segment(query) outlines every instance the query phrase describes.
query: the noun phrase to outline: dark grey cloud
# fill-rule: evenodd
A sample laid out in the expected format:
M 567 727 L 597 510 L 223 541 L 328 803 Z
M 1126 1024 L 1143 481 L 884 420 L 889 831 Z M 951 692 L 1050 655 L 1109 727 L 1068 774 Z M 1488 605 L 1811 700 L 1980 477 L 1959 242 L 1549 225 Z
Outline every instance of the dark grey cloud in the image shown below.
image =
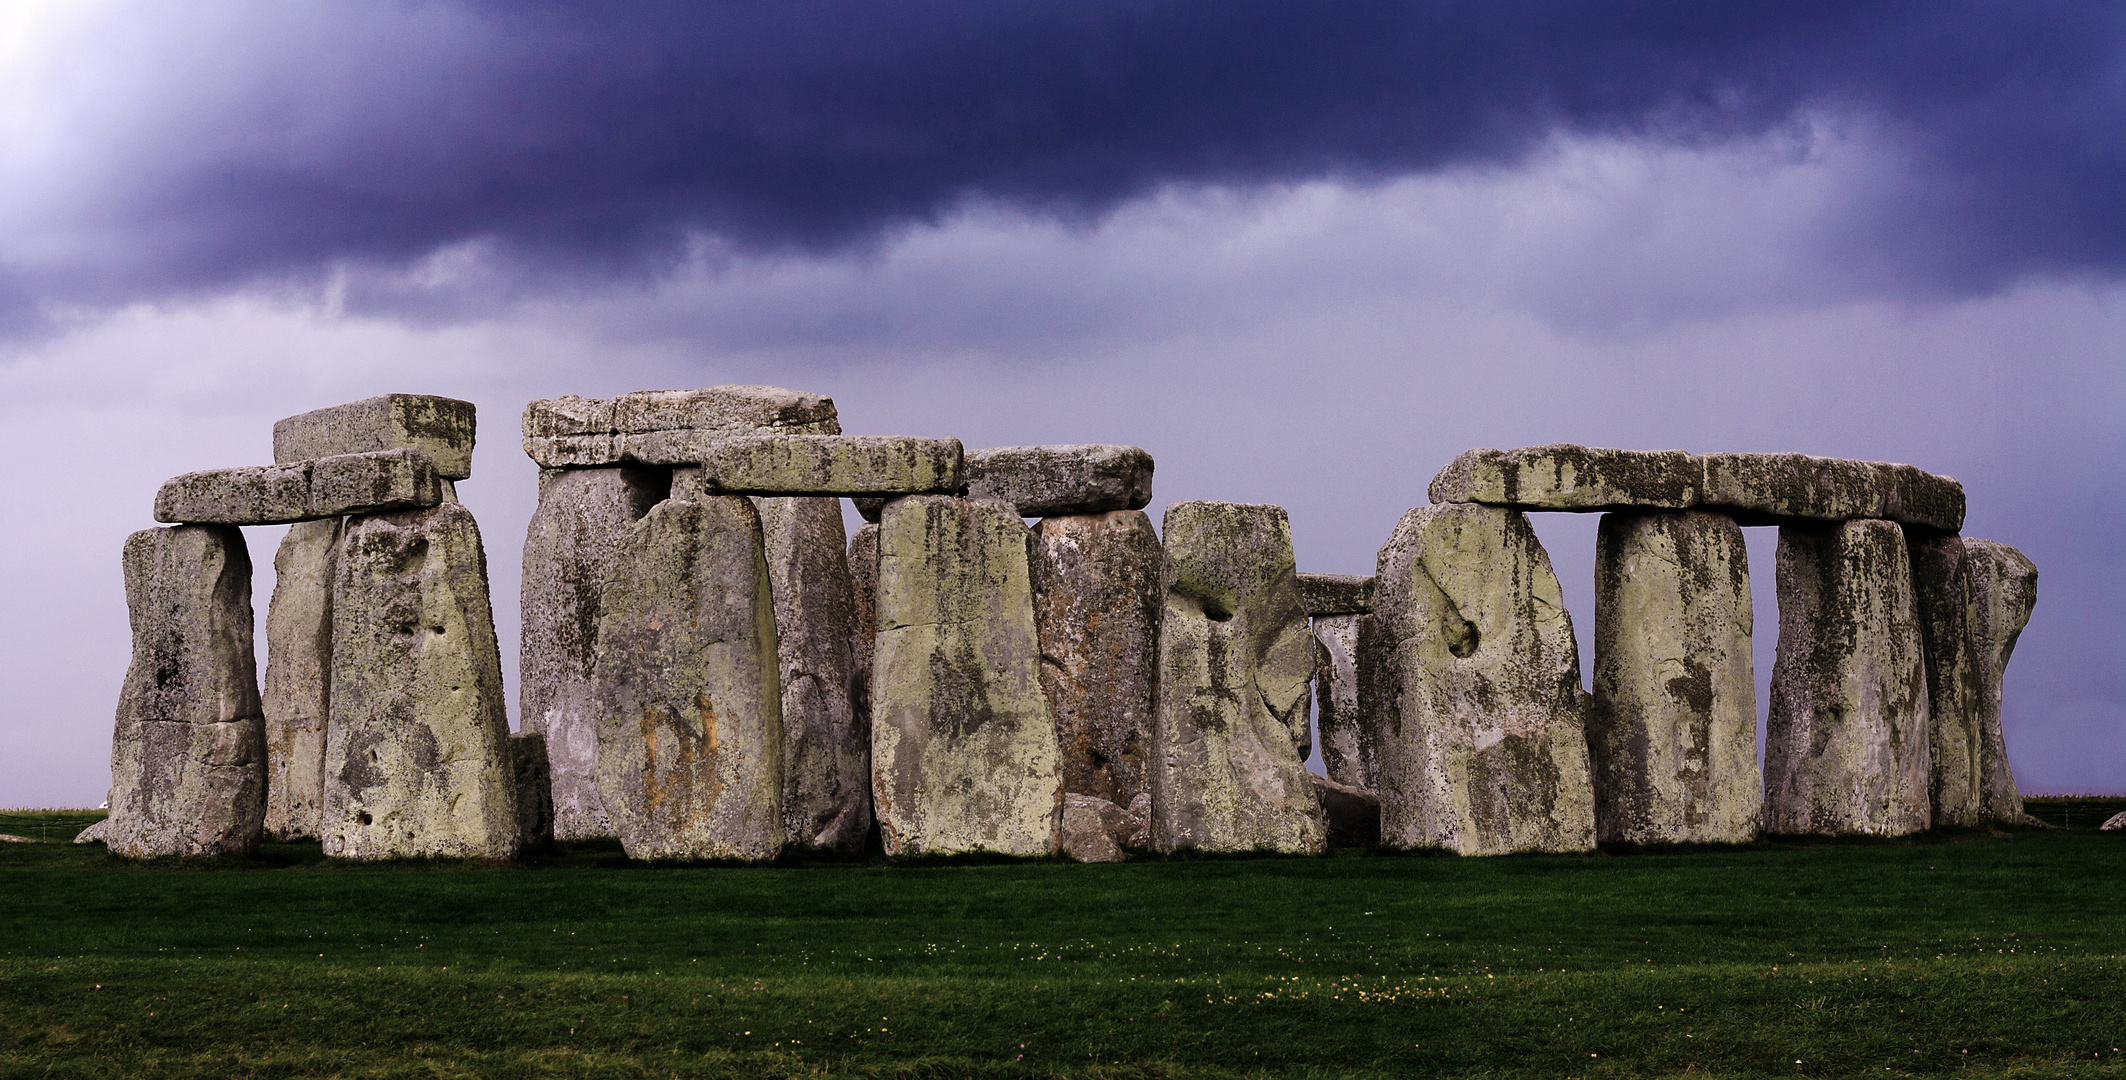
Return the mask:
M 1970 295 L 2035 275 L 2115 277 L 2126 268 L 2126 7 L 2109 0 L 1878 0 L 1397 2 L 1273 0 L 796 0 L 774 2 L 219 4 L 210 16 L 142 5 L 120 47 L 84 34 L 80 63 L 133 69 L 65 135 L 44 194 L 13 196 L 14 245 L 0 239 L 0 302 L 19 318 L 48 305 L 106 305 L 282 281 L 314 282 L 337 267 L 402 267 L 453 245 L 474 245 L 537 290 L 652 280 L 704 251 L 839 254 L 977 202 L 1080 221 L 1172 184 L 1254 187 L 1324 178 L 1363 183 L 1449 168 L 1513 168 L 1563 134 L 1698 147 L 1775 136 L 1806 152 L 1807 133 L 1824 119 L 1863 126 L 1882 149 L 1881 168 L 1855 181 L 1825 257 L 1860 264 L 1883 294 Z

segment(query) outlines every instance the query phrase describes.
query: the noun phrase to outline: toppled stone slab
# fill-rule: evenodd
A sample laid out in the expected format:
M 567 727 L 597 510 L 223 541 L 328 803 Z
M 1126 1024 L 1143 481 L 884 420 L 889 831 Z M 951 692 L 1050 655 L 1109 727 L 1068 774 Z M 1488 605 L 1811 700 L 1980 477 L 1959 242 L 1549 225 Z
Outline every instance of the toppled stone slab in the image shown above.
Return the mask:
M 2126 812 L 2121 812 L 2108 819 L 2099 827 L 2101 831 L 2111 831 L 2126 830 Z
M 1765 755 L 1765 830 L 1774 833 L 1902 835 L 1926 830 L 1931 822 L 1929 790 L 1929 699 L 1911 567 L 1903 530 L 1891 521 L 1863 520 L 1832 524 L 1782 526 L 1777 559 L 1780 632 L 1771 686 Z
M 1154 465 L 1151 455 L 1137 447 L 1106 444 L 1073 444 L 986 448 L 966 453 L 965 476 L 969 499 L 995 499 L 1015 506 L 1022 517 L 1095 514 L 1142 509 L 1151 500 Z
M 1162 850 L 1321 852 L 1326 844 L 1327 823 L 1304 764 L 1315 648 L 1298 594 L 1288 519 L 1280 506 L 1217 502 L 1180 502 L 1169 505 L 1164 517 L 1163 609 L 1159 643 L 1159 704 L 1152 744 L 1153 846 Z
M 1366 726 L 1358 701 L 1358 639 L 1362 615 L 1315 615 L 1311 626 L 1317 652 L 1313 688 L 1315 719 L 1323 765 L 1330 779 L 1349 787 L 1371 790 L 1378 784 L 1379 735 Z
M 523 445 L 527 455 L 546 468 L 616 466 L 624 463 L 668 466 L 698 464 L 715 438 L 735 434 L 840 435 L 836 408 L 830 397 L 773 387 L 733 385 L 681 391 L 641 391 L 603 400 L 571 396 L 530 402 L 522 418 Z
M 1041 654 L 1041 681 L 1058 727 L 1063 790 L 1124 805 L 1150 787 L 1145 762 L 1155 710 L 1162 551 L 1148 516 L 1136 509 L 1101 514 L 1047 517 L 1034 528 L 1032 570 L 1035 611 Z
M 1435 477 L 1428 492 L 1433 503 L 1469 502 L 1531 510 L 1587 512 L 1633 509 L 1705 509 L 1726 512 L 1749 524 L 1774 524 L 1790 520 L 1845 520 L 1880 518 L 1953 533 L 1962 527 L 1965 495 L 1955 479 L 1930 474 L 1908 465 L 1786 454 L 1691 454 L 1684 451 L 1639 451 L 1552 444 L 1511 450 L 1476 449 L 1462 453 Z
M 1126 858 L 1124 848 L 1143 835 L 1146 825 L 1143 815 L 1096 796 L 1068 792 L 1064 797 L 1059 836 L 1061 851 L 1078 862 L 1121 862 Z
M 853 701 L 859 684 L 853 655 L 857 616 L 840 503 L 833 498 L 754 498 L 761 520 L 775 611 L 780 672 L 784 770 L 782 809 L 788 842 L 844 852 L 861 852 L 872 824 L 868 721 Z
M 514 858 L 522 845 L 513 758 L 481 536 L 471 513 L 458 503 L 445 503 L 429 509 L 358 517 L 346 522 L 337 559 L 332 600 L 332 674 L 321 837 L 327 856 L 368 860 L 409 857 Z
M 112 786 L 104 838 L 113 853 L 131 857 L 223 855 L 254 851 L 260 836 L 265 797 L 265 747 L 253 648 L 250 559 L 241 533 L 233 527 L 186 525 L 134 533 L 126 542 L 122 559 L 134 650 L 117 708 L 112 755 Z
M 1595 664 L 1587 728 L 1593 775 L 1598 840 L 1633 844 L 1740 843 L 1755 839 L 1762 820 L 1762 777 L 1758 762 L 1751 640 L 1753 617 L 1746 548 L 1740 526 L 1724 515 L 1696 510 L 1607 513 L 1599 524 L 1596 565 Z
M 0 833 L 0 843 L 40 843 L 36 839 L 17 835 Z
M 603 596 L 597 646 L 594 702 L 599 725 L 595 764 L 601 802 L 629 856 L 642 859 L 772 859 L 783 849 L 783 735 L 775 612 L 758 511 L 743 497 L 711 496 L 698 500 L 667 499 L 630 527 L 616 554 Z
M 736 435 L 713 442 L 701 460 L 704 481 L 710 491 L 734 494 L 840 496 L 952 492 L 962 487 L 963 451 L 958 440 L 873 436 L 771 436 Z
M 871 692 L 874 808 L 888 854 L 945 853 L 979 850 L 1032 856 L 1055 851 L 1062 796 L 1056 726 L 1042 689 L 1029 562 L 1030 531 L 1012 509 L 1001 504 L 919 495 L 890 502 L 880 526 L 876 641 Z
M 105 842 L 109 824 L 109 818 L 105 818 L 91 825 L 76 835 L 72 842 L 76 844 L 85 844 L 101 842 Z
M 445 501 L 439 474 L 428 454 L 414 448 L 330 457 L 282 465 L 243 467 L 187 473 L 166 481 L 156 496 L 155 515 L 158 521 L 197 524 L 262 525 L 300 522 L 358 514 L 430 507 Z
M 1311 617 L 1361 615 L 1371 612 L 1375 578 L 1368 576 L 1299 573 L 1297 577 L 1298 590 L 1302 607 Z
M 281 841 L 318 836 L 324 801 L 325 748 L 330 699 L 333 583 L 343 519 L 334 518 L 291 525 L 275 557 L 276 582 L 266 621 L 267 661 L 262 691 L 267 775 L 264 834 Z
M 521 851 L 527 853 L 548 851 L 553 846 L 555 821 L 549 757 L 544 736 L 536 733 L 523 733 L 510 736 L 512 779 L 516 794 Z
M 1378 781 L 1384 843 L 1400 847 L 1444 847 L 1466 855 L 1588 850 L 1595 845 L 1594 814 L 1576 639 L 1552 566 L 1524 513 L 1506 508 L 1452 503 L 1410 510 L 1379 555 L 1375 609 L 1361 624 L 1359 701 L 1381 742 Z
M 470 478 L 476 426 L 476 407 L 470 402 L 432 395 L 388 394 L 285 418 L 273 426 L 275 464 L 285 465 L 315 459 L 402 449 L 420 450 L 434 462 L 434 470 L 445 479 L 458 480 Z
M 1310 772 L 1307 777 L 1314 787 L 1328 825 L 1328 846 L 1333 848 L 1372 847 L 1381 843 L 1381 804 L 1376 794 L 1369 790 L 1340 783 Z

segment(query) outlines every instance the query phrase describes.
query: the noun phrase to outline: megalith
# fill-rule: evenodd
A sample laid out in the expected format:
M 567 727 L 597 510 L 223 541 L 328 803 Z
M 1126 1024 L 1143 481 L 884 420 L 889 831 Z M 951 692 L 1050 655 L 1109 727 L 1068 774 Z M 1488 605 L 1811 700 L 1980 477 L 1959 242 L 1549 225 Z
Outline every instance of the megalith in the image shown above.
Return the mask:
M 1151 747 L 1152 845 L 1161 850 L 1320 852 L 1326 845 L 1327 821 L 1304 764 L 1315 649 L 1299 596 L 1289 526 L 1284 509 L 1269 505 L 1193 501 L 1170 504 L 1163 519 L 1162 616 L 1159 637 L 1158 702 Z
M 336 518 L 292 524 L 275 557 L 276 580 L 266 622 L 267 658 L 262 689 L 267 777 L 264 834 L 279 840 L 318 836 L 324 800 L 325 748 L 330 699 L 333 580 L 343 520 Z
M 1968 626 L 1977 668 L 1976 725 L 1981 735 L 1978 772 L 1982 810 L 1991 821 L 2020 823 L 2026 820 L 2024 806 L 2007 757 L 2001 723 L 2005 671 L 2020 635 L 2034 611 L 2039 573 L 2033 562 L 2012 546 L 1973 538 L 1966 543 L 1972 599 Z
M 1598 840 L 1638 844 L 1747 842 L 1761 825 L 1763 788 L 1758 760 L 1751 642 L 1753 611 L 1742 530 L 1731 517 L 1701 510 L 1605 513 L 1597 534 L 1594 686 L 1587 719 Z
M 1466 855 L 1587 850 L 1595 844 L 1593 805 L 1576 640 L 1553 569 L 1524 512 L 1466 503 L 1445 503 L 1409 510 L 1380 553 L 1373 612 L 1360 625 L 1360 701 L 1381 741 L 1378 779 L 1383 843 L 1401 847 L 1441 846 Z
M 1040 657 L 1030 576 L 1031 532 L 1008 504 L 916 495 L 886 503 L 880 522 L 875 645 L 871 684 L 873 798 L 882 841 L 888 854 L 946 853 L 982 850 L 1023 856 L 1055 851 L 1062 799 L 1056 726 L 1040 681 Z
M 331 694 L 325 760 L 325 800 L 320 829 L 326 855 L 353 859 L 441 856 L 507 859 L 517 855 L 521 841 L 512 752 L 481 535 L 471 513 L 456 502 L 427 509 L 356 517 L 346 521 L 333 576 Z
M 1125 806 L 1149 787 L 1145 764 L 1155 709 L 1162 550 L 1148 516 L 1137 509 L 1104 513 L 1048 517 L 1034 527 L 1032 574 L 1042 685 L 1057 724 L 1063 790 Z
M 1924 631 L 1929 704 L 1930 788 L 1934 826 L 1969 826 L 1994 822 L 2019 822 L 2023 814 L 2021 799 L 2008 764 L 2000 725 L 2001 679 L 2010 653 L 2035 604 L 2036 569 L 2018 551 L 2005 545 L 1953 535 L 1913 536 L 1909 541 L 1917 605 Z
M 755 497 L 753 501 L 761 519 L 775 613 L 780 671 L 784 774 L 782 805 L 788 843 L 848 852 L 861 851 L 871 826 L 869 726 L 854 704 L 858 676 L 855 667 L 856 598 L 846 551 L 847 541 L 839 499 L 811 497 Z
M 1316 655 L 1314 682 L 1315 723 L 1323 766 L 1328 777 L 1341 785 L 1368 790 L 1377 788 L 1379 747 L 1377 734 L 1366 726 L 1358 701 L 1358 637 L 1363 614 L 1316 615 L 1310 620 Z
M 592 692 L 598 725 L 596 770 L 600 799 L 627 853 L 636 859 L 773 859 L 783 847 L 783 738 L 775 613 L 758 512 L 744 497 L 667 498 L 629 528 L 614 556 L 602 597 Z
M 123 546 L 123 567 L 134 651 L 116 711 L 109 818 L 103 836 L 111 852 L 131 857 L 224 855 L 254 851 L 261 833 L 266 786 L 263 723 L 254 657 L 250 559 L 241 531 L 233 527 L 188 525 L 135 532 Z
M 870 692 L 876 631 L 876 600 L 879 563 L 878 524 L 870 522 L 858 528 L 850 538 L 849 565 L 854 599 L 852 641 L 852 657 L 858 688 L 853 694 L 857 707 L 867 719 L 870 714 Z
M 1892 520 L 1864 519 L 1834 524 L 1790 524 L 1781 527 L 1777 562 L 1780 632 L 1771 684 L 1765 756 L 1765 830 L 1774 833 L 1901 835 L 1925 830 L 1931 823 L 1929 699 L 1911 565 L 1902 529 Z

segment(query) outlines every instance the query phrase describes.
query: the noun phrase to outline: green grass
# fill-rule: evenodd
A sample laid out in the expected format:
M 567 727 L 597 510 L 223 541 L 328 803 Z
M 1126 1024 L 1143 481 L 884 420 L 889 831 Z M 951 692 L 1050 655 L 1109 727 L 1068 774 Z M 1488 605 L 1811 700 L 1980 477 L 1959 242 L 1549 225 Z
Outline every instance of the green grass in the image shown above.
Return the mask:
M 259 858 L 211 864 L 128 865 L 93 845 L 0 845 L 0 1077 L 89 1076 L 277 1077 L 878 1076 L 882 1077 L 1617 1076 L 2126 1076 L 2126 857 L 2126 835 L 2080 830 L 1933 835 L 1900 842 L 1779 843 L 1686 853 L 1486 859 L 1363 857 L 1143 861 L 1117 865 L 824 863 L 766 868 L 642 867 L 607 845 L 580 845 L 528 867 L 332 864 L 311 845 L 269 845 Z

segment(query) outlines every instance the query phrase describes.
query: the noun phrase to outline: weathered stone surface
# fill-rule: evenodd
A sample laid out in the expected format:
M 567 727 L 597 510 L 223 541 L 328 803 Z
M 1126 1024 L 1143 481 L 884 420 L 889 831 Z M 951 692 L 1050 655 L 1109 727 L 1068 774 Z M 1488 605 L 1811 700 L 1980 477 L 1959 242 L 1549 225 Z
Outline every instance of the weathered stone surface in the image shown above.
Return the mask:
M 875 524 L 880 521 L 885 503 L 891 500 L 886 496 L 858 496 L 850 500 L 862 519 L 868 523 Z
M 1315 717 L 1324 769 L 1330 778 L 1345 786 L 1373 790 L 1377 783 L 1379 748 L 1378 733 L 1367 727 L 1358 702 L 1358 637 L 1362 616 L 1352 615 L 1317 615 L 1311 620 L 1316 656 L 1313 690 Z
M 1337 782 L 1309 771 L 1308 777 L 1322 806 L 1328 829 L 1328 847 L 1372 847 L 1381 842 L 1381 806 L 1379 798 L 1371 791 Z
M 1740 527 L 1723 515 L 1696 510 L 1607 513 L 1601 520 L 1597 543 L 1594 686 L 1587 721 L 1598 840 L 1638 844 L 1747 842 L 1757 836 L 1762 816 L 1762 777 L 1758 762 L 1751 641 L 1753 618 L 1746 549 Z
M 1771 524 L 1796 519 L 1831 520 L 1883 519 L 1950 532 L 1960 530 L 1966 505 L 1961 485 L 1951 478 L 1929 474 L 1909 465 L 1824 458 L 1800 454 L 1704 454 L 1703 505 L 1732 513 L 1745 524 Z
M 850 539 L 849 560 L 853 599 L 852 660 L 858 688 L 854 693 L 854 699 L 864 716 L 870 716 L 870 695 L 877 624 L 876 613 L 877 584 L 879 567 L 879 530 L 877 524 L 867 524 L 858 528 Z
M 1398 847 L 1442 846 L 1464 854 L 1587 850 L 1595 844 L 1593 808 L 1576 640 L 1551 564 L 1525 515 L 1515 510 L 1451 502 L 1410 510 L 1379 555 L 1375 609 L 1360 625 L 1360 702 L 1381 743 L 1378 773 L 1383 842 Z
M 710 443 L 701 461 L 705 482 L 711 491 L 740 494 L 842 496 L 956 491 L 962 484 L 963 452 L 958 440 L 871 436 L 823 436 L 735 435 Z
M 1153 845 L 1160 849 L 1320 851 L 1326 843 L 1327 824 L 1304 765 L 1315 649 L 1298 595 L 1288 520 L 1280 506 L 1181 501 L 1168 506 L 1163 523 L 1164 558 L 1158 708 L 1152 744 Z
M 1137 447 L 1102 444 L 1076 444 L 987 448 L 966 453 L 965 480 L 969 499 L 992 499 L 1014 505 L 1022 517 L 1102 514 L 1115 511 L 1141 510 L 1151 500 L 1154 465 L 1151 455 Z
M 781 805 L 789 843 L 849 852 L 861 851 L 872 824 L 868 722 L 854 704 L 859 685 L 853 652 L 857 618 L 855 593 L 845 546 L 847 542 L 839 500 L 819 498 L 755 498 L 760 513 L 775 610 L 781 683 L 784 777 Z
M 833 400 L 824 396 L 774 387 L 732 385 L 680 391 L 641 391 L 603 400 L 572 396 L 530 402 L 522 419 L 523 445 L 528 456 L 547 468 L 609 466 L 627 463 L 669 466 L 699 464 L 710 442 L 725 435 L 762 433 L 834 435 L 841 433 Z
M 2115 831 L 2126 829 L 2126 812 L 2121 812 L 2108 819 L 2099 827 L 2101 831 Z
M 1511 450 L 1473 449 L 1459 455 L 1434 478 L 1427 493 L 1433 503 L 1473 503 L 1547 510 L 1598 511 L 1632 507 L 1680 509 L 1698 505 L 1703 480 L 1701 459 L 1685 451 L 1635 451 L 1562 444 L 1550 444 Z
M 1935 826 L 1968 827 L 1984 822 L 1980 761 L 1983 755 L 1978 706 L 1978 672 L 1969 627 L 1972 592 L 1964 538 L 1956 535 L 1908 536 L 1914 582 L 1915 602 L 1925 636 L 1923 651 L 1928 683 L 1931 821 Z
M 521 837 L 501 671 L 480 534 L 471 512 L 453 502 L 429 509 L 354 518 L 345 524 L 334 576 L 331 699 L 325 763 L 325 806 L 320 827 L 326 855 L 354 859 L 435 856 L 507 859 L 519 853 Z
M 1780 633 L 1771 686 L 1765 757 L 1765 829 L 1773 833 L 1902 835 L 1929 828 L 1929 701 L 1911 567 L 1903 532 L 1893 521 L 1862 520 L 1828 525 L 1790 525 L 1781 527 L 1777 562 Z
M 281 465 L 244 467 L 187 473 L 165 482 L 156 496 L 155 514 L 157 521 L 231 525 L 263 525 L 308 521 L 357 514 L 429 507 L 444 501 L 439 475 L 429 457 L 420 450 L 400 449 L 327 458 Z
M 122 557 L 134 650 L 115 715 L 109 819 L 103 836 L 112 852 L 131 857 L 219 855 L 252 851 L 258 842 L 264 810 L 265 752 L 253 646 L 250 558 L 241 533 L 231 526 L 187 526 L 139 531 L 127 539 Z
M 267 661 L 262 689 L 266 770 L 265 835 L 281 840 L 318 836 L 324 800 L 324 760 L 330 698 L 333 579 L 343 520 L 335 518 L 291 525 L 275 557 L 276 582 L 266 621 Z
M 549 756 L 544 736 L 536 733 L 523 733 L 510 736 L 512 779 L 516 794 L 521 851 L 528 853 L 548 850 L 553 846 L 555 821 Z
M 672 477 L 666 470 L 616 467 L 541 471 L 538 506 L 528 527 L 522 560 L 519 713 L 524 730 L 543 735 L 550 762 L 554 836 L 565 839 L 611 836 L 614 829 L 599 800 L 595 769 L 597 719 L 592 704 L 593 669 L 604 584 L 625 531 L 668 494 Z
M 1314 574 L 1302 573 L 1296 576 L 1302 608 L 1311 616 L 1363 615 L 1371 611 L 1375 580 L 1369 576 Z
M 871 693 L 874 808 L 888 854 L 943 853 L 980 850 L 1032 856 L 1055 850 L 1062 795 L 1056 726 L 1043 691 L 1030 574 L 1031 532 L 1010 507 L 940 496 L 919 496 L 890 502 L 880 526 L 876 640 Z
M 275 463 L 290 464 L 307 460 L 409 448 L 429 455 L 439 476 L 454 480 L 469 479 L 476 427 L 476 407 L 470 402 L 431 395 L 389 394 L 305 413 L 278 421 L 273 430 Z
M 1967 620 L 1976 676 L 1976 693 L 1973 700 L 1979 752 L 1976 771 L 1981 813 L 1994 822 L 2020 823 L 2028 820 L 2008 759 L 2001 724 L 2004 673 L 2020 634 L 2035 609 L 2038 573 L 2033 563 L 2013 547 L 1984 539 L 1965 540 L 1971 599 Z
M 1080 862 L 1119 862 L 1125 859 L 1124 846 L 1143 834 L 1146 823 L 1141 815 L 1103 798 L 1075 793 L 1065 793 L 1059 835 L 1061 852 Z
M 643 859 L 772 859 L 783 849 L 783 732 L 774 605 L 758 513 L 749 499 L 707 496 L 701 500 L 667 499 L 630 527 L 617 552 L 602 597 L 593 693 L 599 728 L 595 766 L 601 801 L 629 855 Z
M 1145 763 L 1156 706 L 1157 638 L 1161 608 L 1162 547 L 1147 515 L 1135 509 L 1102 514 L 1049 517 L 1034 527 L 1032 575 L 1036 621 L 1041 653 L 1041 681 L 1058 727 L 1063 790 L 1124 805 L 1149 786 Z
M 105 842 L 109 824 L 109 818 L 105 818 L 91 825 L 77 834 L 72 842 L 76 844 L 83 844 Z

